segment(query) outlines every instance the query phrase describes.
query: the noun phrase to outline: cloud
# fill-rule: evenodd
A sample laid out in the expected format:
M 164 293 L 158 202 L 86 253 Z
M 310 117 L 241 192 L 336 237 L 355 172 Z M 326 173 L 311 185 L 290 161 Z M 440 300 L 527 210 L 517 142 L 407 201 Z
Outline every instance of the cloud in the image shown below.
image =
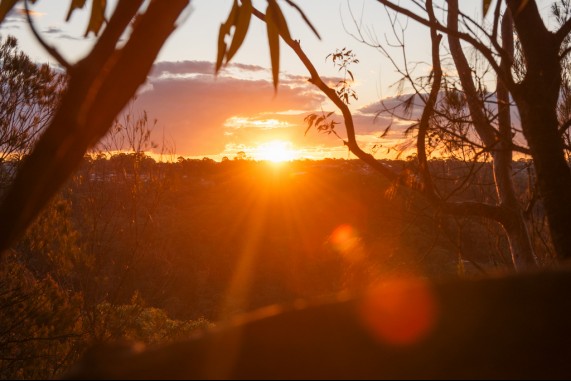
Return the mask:
M 337 135 L 318 133 L 315 128 L 305 134 L 306 127 L 304 119 L 309 113 L 320 113 L 323 105 L 328 103 L 325 97 L 308 82 L 306 76 L 283 74 L 277 94 L 275 94 L 268 69 L 253 65 L 232 64 L 216 78 L 213 74 L 214 63 L 206 61 L 156 62 L 147 83 L 141 91 L 135 104 L 135 109 L 146 110 L 151 118 L 157 118 L 159 127 L 163 126 L 166 134 L 175 142 L 177 154 L 193 156 L 217 155 L 256 146 L 272 140 L 290 141 L 295 148 L 313 154 L 318 152 L 346 156 L 346 148 Z M 363 149 L 369 151 L 373 145 L 387 147 L 402 142 L 403 132 L 411 123 L 383 115 L 376 116 L 380 105 L 375 102 L 356 111 L 353 116 L 358 141 L 362 144 Z M 346 138 L 342 115 L 332 115 L 339 124 L 336 130 L 341 139 Z M 263 72 L 263 79 L 254 79 L 247 74 Z M 398 99 L 388 99 L 387 103 L 396 104 Z M 160 128 L 155 134 L 154 141 L 160 141 L 156 133 L 161 133 Z M 246 74 L 238 77 L 234 73 Z
M 171 75 L 205 74 L 210 74 L 214 73 L 214 63 L 206 61 L 179 61 L 177 62 L 159 62 L 154 64 L 149 75 L 152 78 Z
M 324 96 L 315 91 L 307 82 L 286 84 L 281 82 L 277 95 L 274 93 L 273 84 L 268 80 L 241 79 L 228 76 L 219 76 L 215 78 L 212 74 L 212 63 L 203 61 L 184 61 L 175 63 L 157 63 L 143 92 L 140 92 L 135 104 L 135 109 L 146 110 L 151 118 L 158 118 L 159 126 L 164 126 L 166 132 L 175 141 L 177 153 L 183 155 L 209 155 L 221 153 L 227 144 L 235 143 L 252 144 L 267 136 L 271 130 L 280 130 L 280 133 L 273 132 L 274 136 L 284 136 L 290 134 L 303 136 L 303 115 L 298 114 L 292 115 L 286 113 L 291 110 L 317 110 L 325 100 Z M 286 123 L 280 129 L 262 128 L 227 128 L 230 118 L 243 118 L 263 124 L 264 120 L 275 119 Z M 248 65 L 247 70 L 259 70 Z
M 40 12 L 32 10 L 26 11 L 26 9 L 22 7 L 13 7 L 10 11 L 0 25 L 0 29 L 4 30 L 8 29 L 19 29 L 22 25 L 27 24 L 27 13 L 33 18 L 37 18 L 41 17 L 45 15 L 45 13 Z
M 15 13 L 20 15 L 24 17 L 29 14 L 30 16 L 35 17 L 41 17 L 45 15 L 45 13 L 39 12 L 31 9 L 29 10 L 24 9 L 26 8 L 21 8 L 17 7 L 13 9 Z
M 46 34 L 51 34 L 58 35 L 62 33 L 63 33 L 62 29 L 58 27 L 51 26 L 43 30 L 43 33 Z
M 41 34 L 52 36 L 53 39 L 64 39 L 76 41 L 93 40 L 96 38 L 92 35 L 86 37 L 82 35 L 74 35 L 69 33 L 64 29 L 58 26 L 50 26 L 43 29 Z
M 149 76 L 153 78 L 179 76 L 189 76 L 199 74 L 206 74 L 210 75 L 214 73 L 215 66 L 213 62 L 205 61 L 188 60 L 184 61 L 163 61 L 154 64 Z M 254 73 L 267 71 L 267 69 L 257 65 L 253 65 L 237 63 L 231 63 L 221 68 L 221 74 L 224 73 L 245 72 Z
M 27 23 L 27 22 L 26 18 L 21 16 L 22 15 L 13 15 L 11 12 L 2 22 L 0 25 L 0 29 L 3 30 L 15 30 L 20 29 L 23 25 Z
M 260 71 L 265 71 L 269 70 L 265 68 L 257 65 L 244 64 L 238 63 L 231 63 L 227 66 L 245 71 L 257 72 Z
M 398 97 L 388 97 L 378 102 L 374 102 L 359 109 L 359 112 L 365 114 L 376 115 L 380 113 L 385 114 L 392 112 L 403 117 L 400 119 L 410 118 L 415 119 L 420 118 L 424 106 L 423 102 L 418 95 L 406 94 Z M 406 111 L 404 105 L 406 102 L 410 102 L 410 108 Z

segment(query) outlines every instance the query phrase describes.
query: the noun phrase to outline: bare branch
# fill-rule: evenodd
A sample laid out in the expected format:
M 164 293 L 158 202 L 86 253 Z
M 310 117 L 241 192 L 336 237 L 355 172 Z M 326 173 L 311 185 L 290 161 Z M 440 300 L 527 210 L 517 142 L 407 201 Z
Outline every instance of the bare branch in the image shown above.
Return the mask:
M 555 33 L 555 37 L 559 44 L 563 43 L 563 42 L 567 36 L 571 33 L 571 19 L 568 19 Z
M 419 162 L 419 167 L 425 188 L 425 192 L 434 193 L 435 191 L 432 181 L 426 155 L 426 135 L 429 127 L 429 123 L 434 111 L 438 95 L 440 91 L 442 78 L 442 70 L 440 62 L 440 53 L 439 46 L 443 35 L 438 34 L 435 28 L 431 26 L 430 30 L 432 49 L 433 78 L 431 90 L 425 105 L 419 125 L 417 140 L 417 154 Z M 436 19 L 434 13 L 432 0 L 428 0 L 426 4 L 430 21 L 434 23 Z
M 484 44 L 470 35 L 459 31 L 456 29 L 454 30 L 442 25 L 438 22 L 433 22 L 424 18 L 409 10 L 388 0 L 376 0 L 380 3 L 395 11 L 404 15 L 428 27 L 434 27 L 439 31 L 447 34 L 452 35 L 469 43 L 477 49 L 488 61 L 497 73 L 502 73 L 497 62 L 494 57 L 494 52 Z M 511 85 L 512 81 L 508 78 L 503 78 Z M 497 53 L 501 56 L 504 52 L 500 51 Z
M 32 32 L 36 39 L 40 44 L 51 56 L 55 58 L 58 63 L 69 72 L 72 70 L 72 66 L 55 48 L 51 46 L 44 40 L 36 29 L 33 21 L 31 17 L 31 13 L 29 7 L 29 0 L 25 0 L 24 3 L 27 20 Z
M 399 175 L 376 159 L 371 155 L 363 151 L 359 146 L 356 140 L 355 131 L 352 115 L 348 107 L 337 95 L 334 89 L 327 86 L 301 47 L 299 42 L 280 34 L 285 43 L 291 48 L 302 62 L 310 74 L 309 82 L 313 84 L 321 90 L 335 105 L 342 112 L 348 139 L 345 143 L 352 153 L 390 180 L 402 180 Z M 437 208 L 444 212 L 455 215 L 468 215 L 486 218 L 503 223 L 507 221 L 506 212 L 498 206 L 475 202 L 446 202 L 440 199 L 433 193 L 424 192 L 419 190 L 420 194 L 422 195 Z M 262 21 L 266 20 L 264 14 L 254 8 L 253 15 Z M 435 26 L 433 29 L 438 30 Z
M 458 37 L 456 33 L 448 33 L 448 40 L 453 58 L 458 71 L 459 78 L 466 95 L 468 105 L 476 131 L 486 146 L 491 147 L 496 142 L 495 134 L 486 117 L 483 111 L 483 105 L 477 93 L 472 77 L 472 71 L 464 54 Z M 448 28 L 453 31 L 457 31 L 458 27 L 458 0 L 452 0 L 448 2 L 449 6 L 448 13 Z

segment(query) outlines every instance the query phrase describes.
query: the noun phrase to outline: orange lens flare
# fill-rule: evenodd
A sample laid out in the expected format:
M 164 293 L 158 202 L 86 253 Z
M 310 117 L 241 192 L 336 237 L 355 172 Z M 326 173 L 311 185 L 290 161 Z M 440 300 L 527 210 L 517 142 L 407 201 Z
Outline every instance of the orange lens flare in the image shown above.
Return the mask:
M 414 277 L 403 277 L 386 281 L 372 289 L 363 300 L 360 311 L 361 317 L 367 329 L 371 331 L 375 338 L 383 342 L 397 346 L 407 346 L 418 342 L 428 335 L 435 326 L 438 316 L 438 309 L 437 302 L 430 285 L 426 280 Z
M 364 256 L 361 239 L 357 231 L 351 226 L 347 224 L 344 224 L 337 227 L 330 236 L 330 241 L 334 249 L 342 255 L 348 261 L 354 262 L 362 260 Z

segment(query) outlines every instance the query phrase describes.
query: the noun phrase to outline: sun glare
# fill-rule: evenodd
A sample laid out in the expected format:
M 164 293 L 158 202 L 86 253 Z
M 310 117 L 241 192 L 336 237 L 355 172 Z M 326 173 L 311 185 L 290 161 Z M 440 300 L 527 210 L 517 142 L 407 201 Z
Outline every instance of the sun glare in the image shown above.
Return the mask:
M 271 142 L 262 143 L 256 148 L 255 157 L 258 160 L 269 161 L 277 163 L 281 162 L 290 161 L 296 158 L 296 153 L 292 146 L 291 142 L 279 140 L 269 141 Z

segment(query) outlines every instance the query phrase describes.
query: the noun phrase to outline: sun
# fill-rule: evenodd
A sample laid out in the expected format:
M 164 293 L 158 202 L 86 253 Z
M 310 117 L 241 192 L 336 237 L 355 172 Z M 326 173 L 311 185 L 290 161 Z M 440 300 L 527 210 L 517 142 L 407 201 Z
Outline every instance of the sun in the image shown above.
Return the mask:
M 288 141 L 278 140 L 274 140 L 264 143 L 260 144 L 255 150 L 256 151 L 255 155 L 257 160 L 270 161 L 276 163 L 294 160 L 296 156 L 296 152 L 292 148 L 292 143 Z

